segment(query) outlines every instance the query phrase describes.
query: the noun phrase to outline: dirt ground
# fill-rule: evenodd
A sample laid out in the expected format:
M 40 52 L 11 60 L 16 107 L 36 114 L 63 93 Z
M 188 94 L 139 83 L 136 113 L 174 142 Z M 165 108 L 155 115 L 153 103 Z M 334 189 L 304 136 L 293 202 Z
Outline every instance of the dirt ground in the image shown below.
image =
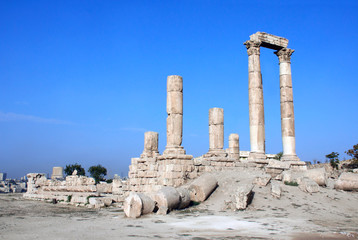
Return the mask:
M 219 173 L 215 175 L 219 181 L 219 186 L 209 199 L 202 204 L 178 211 L 173 211 L 165 216 L 154 214 L 145 215 L 138 219 L 129 219 L 125 217 L 123 211 L 115 207 L 110 207 L 97 210 L 22 199 L 22 194 L 0 194 L 0 239 L 99 239 L 103 238 L 124 239 L 190 239 L 195 240 L 218 239 L 358 239 L 358 192 L 351 192 L 337 191 L 330 187 L 320 188 L 320 192 L 311 195 L 303 192 L 297 187 L 282 184 L 283 193 L 281 199 L 275 199 L 270 194 L 270 184 L 265 187 L 255 186 L 253 203 L 244 211 L 235 211 L 225 208 L 225 201 L 229 199 L 238 185 L 252 180 L 253 172 L 245 172 L 241 173 L 234 172 L 230 173 Z

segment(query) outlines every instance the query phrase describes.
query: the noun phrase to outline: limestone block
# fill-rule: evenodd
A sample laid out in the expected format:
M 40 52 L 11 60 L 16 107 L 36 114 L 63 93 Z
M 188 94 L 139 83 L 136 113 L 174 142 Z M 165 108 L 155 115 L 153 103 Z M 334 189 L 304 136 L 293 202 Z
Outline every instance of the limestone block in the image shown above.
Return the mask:
M 256 73 L 259 74 L 255 76 L 256 78 L 261 79 L 261 74 L 260 57 L 259 55 L 260 49 L 258 48 L 259 49 L 255 50 L 257 54 L 253 54 L 248 57 L 248 67 L 249 73 Z
M 281 87 L 280 90 L 280 99 L 281 103 L 286 102 L 293 102 L 293 94 L 292 87 Z
M 257 90 L 257 88 L 250 88 L 249 91 L 249 102 L 253 104 L 262 104 L 263 102 L 263 94 L 260 94 Z
M 257 32 L 254 34 L 250 35 L 250 40 L 253 41 L 258 41 L 262 42 L 262 46 L 273 49 L 277 50 L 282 48 L 286 48 L 288 45 L 288 39 L 270 34 L 263 32 Z
M 237 210 L 243 210 L 247 208 L 247 207 L 251 202 L 253 197 L 253 193 L 252 191 L 254 186 L 251 184 L 247 184 L 245 185 L 239 186 L 235 194 L 235 206 Z
M 262 78 L 260 70 L 253 72 L 249 72 L 248 77 L 249 75 L 249 89 L 254 89 L 257 91 L 253 94 L 256 94 L 262 92 Z
M 286 170 L 290 169 L 290 165 L 292 165 L 288 162 L 279 161 L 274 159 L 270 159 L 268 163 L 267 168 L 282 169 Z
M 210 109 L 209 110 L 209 125 L 223 125 L 224 123 L 224 110 L 221 108 L 212 108 Z
M 53 171 L 52 174 L 51 179 L 62 179 L 64 177 L 63 172 L 63 167 L 53 167 Z
M 215 177 L 209 174 L 204 174 L 195 180 L 190 184 L 189 189 L 192 202 L 193 201 L 197 202 L 201 202 L 205 201 L 216 188 L 218 185 L 218 183 Z
M 180 199 L 180 203 L 178 207 L 178 209 L 183 209 L 189 206 L 190 202 L 191 202 L 190 197 L 190 193 L 188 189 L 183 187 L 179 187 L 181 188 L 177 188 L 178 193 L 179 191 Z
M 239 140 L 239 135 L 235 133 L 233 133 L 229 135 L 229 152 L 232 153 L 240 153 Z
M 271 181 L 271 195 L 275 198 L 276 198 L 280 199 L 281 195 L 281 187 L 279 182 L 275 181 Z
M 303 172 L 299 172 L 288 170 L 282 172 L 282 181 L 285 182 L 298 182 L 298 179 L 302 177 L 303 177 L 304 172 L 303 174 Z
M 196 171 L 192 171 L 194 172 L 190 172 L 188 175 L 189 180 L 190 179 L 194 179 L 198 177 L 198 172 Z
M 180 114 L 172 114 L 167 117 L 167 146 L 180 146 L 182 142 L 182 132 L 183 120 L 183 116 Z
M 302 192 L 312 193 L 319 192 L 319 186 L 316 182 L 309 178 L 305 177 L 301 177 L 297 179 L 297 181 L 299 185 L 300 190 L 304 191 Z
M 95 208 L 99 208 L 107 206 L 110 206 L 112 203 L 112 198 L 108 197 L 92 197 L 88 198 L 88 200 L 89 204 L 94 206 Z
M 159 153 L 158 148 L 158 138 L 159 134 L 156 132 L 145 132 L 144 143 L 144 150 L 142 155 L 140 156 L 143 157 L 152 157 Z
M 281 118 L 285 118 L 283 119 L 290 118 L 294 118 L 294 109 L 293 102 L 281 102 Z
M 87 196 L 76 195 L 72 195 L 71 200 L 72 203 L 85 203 L 83 204 L 87 203 Z
M 110 184 L 105 182 L 101 182 L 96 185 L 97 189 L 97 192 L 100 193 L 112 193 L 112 184 Z
M 267 174 L 263 174 L 263 175 L 258 176 L 254 179 L 253 183 L 259 186 L 266 186 L 269 182 L 271 179 L 271 175 Z
M 172 75 L 167 77 L 167 92 L 173 92 L 177 91 L 182 92 L 183 90 L 183 78 L 180 76 L 176 75 Z
M 223 149 L 224 143 L 224 125 L 209 125 L 209 146 L 210 150 L 219 150 Z
M 168 92 L 167 95 L 167 113 L 170 114 L 183 114 L 183 92 Z
M 348 191 L 358 191 L 358 174 L 354 173 L 347 172 L 343 172 L 339 177 L 334 186 L 335 189 L 343 190 Z
M 165 209 L 165 213 L 166 211 L 170 211 L 179 207 L 180 203 L 180 193 L 173 187 L 164 187 L 158 191 L 154 196 L 154 200 L 157 204 L 157 207 L 162 211 L 161 209 Z
M 254 125 L 263 125 L 264 127 L 264 108 L 263 104 L 259 104 L 253 103 L 249 105 L 249 113 L 250 123 L 250 127 Z
M 271 175 L 272 178 L 278 180 L 282 180 L 282 176 L 281 174 L 283 171 L 283 169 L 271 168 L 266 167 L 266 173 L 270 175 Z
M 287 75 L 280 75 L 280 87 L 282 88 L 291 87 L 292 89 L 292 78 L 291 74 Z M 287 97 L 287 101 L 293 101 L 293 99 L 291 100 L 288 98 Z M 289 97 L 289 95 L 286 96 Z M 292 93 L 291 96 L 292 98 Z M 282 97 L 281 100 L 282 102 Z
M 309 178 L 313 180 L 320 186 L 326 186 L 327 184 L 327 174 L 325 168 L 315 168 L 317 169 L 313 169 L 307 170 L 304 175 L 304 176 Z

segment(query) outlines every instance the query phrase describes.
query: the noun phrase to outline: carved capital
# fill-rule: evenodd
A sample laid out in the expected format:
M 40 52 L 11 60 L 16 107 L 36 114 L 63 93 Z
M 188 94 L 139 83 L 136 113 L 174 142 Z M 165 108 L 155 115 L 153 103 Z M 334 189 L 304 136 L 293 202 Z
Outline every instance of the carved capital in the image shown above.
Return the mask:
M 249 40 L 244 43 L 245 47 L 246 45 L 247 51 L 247 52 L 249 56 L 253 54 L 258 55 L 260 55 L 260 47 L 261 43 L 262 42 L 258 41 Z
M 295 50 L 287 48 L 283 48 L 273 53 L 276 54 L 278 56 L 280 64 L 282 62 L 290 62 L 291 56 L 294 51 Z

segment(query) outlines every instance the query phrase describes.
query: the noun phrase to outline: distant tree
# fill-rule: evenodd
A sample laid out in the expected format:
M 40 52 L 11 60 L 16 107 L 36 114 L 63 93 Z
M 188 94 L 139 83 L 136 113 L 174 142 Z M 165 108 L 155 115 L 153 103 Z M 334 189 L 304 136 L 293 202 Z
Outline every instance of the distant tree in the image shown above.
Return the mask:
M 96 165 L 98 166 L 91 166 L 88 170 L 88 171 L 93 178 L 94 178 L 97 184 L 99 181 L 103 181 L 105 180 L 104 177 L 105 176 L 107 175 L 107 169 L 104 167 L 100 165 Z
M 274 158 L 275 159 L 280 161 L 282 157 L 283 153 L 284 152 L 280 152 L 276 154 Z
M 326 155 L 326 157 L 329 161 L 331 166 L 334 168 L 338 169 L 339 160 L 338 155 L 339 157 L 339 153 L 337 152 L 333 152 L 331 153 Z
M 77 175 L 81 176 L 85 176 L 85 169 L 79 164 L 75 163 L 75 164 L 66 165 L 65 169 L 64 170 L 64 171 L 66 175 L 67 176 L 72 175 L 72 174 L 76 169 L 77 171 Z
M 351 162 L 349 165 L 350 165 L 350 168 L 358 168 L 358 144 L 357 144 L 353 146 L 353 148 L 346 151 L 344 152 L 351 157 L 352 157 Z

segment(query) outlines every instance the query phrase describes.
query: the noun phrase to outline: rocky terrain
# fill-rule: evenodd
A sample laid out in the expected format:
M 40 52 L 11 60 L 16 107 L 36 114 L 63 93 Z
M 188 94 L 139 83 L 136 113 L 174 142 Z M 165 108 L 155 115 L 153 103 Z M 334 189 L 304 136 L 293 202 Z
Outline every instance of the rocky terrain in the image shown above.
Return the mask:
M 335 179 L 328 178 L 326 187 L 319 187 L 319 191 L 311 194 L 303 191 L 297 186 L 286 185 L 278 180 L 281 190 L 281 195 L 279 199 L 271 195 L 271 182 L 264 186 L 255 184 L 253 190 L 254 196 L 250 205 L 244 210 L 232 210 L 232 201 L 238 187 L 255 181 L 255 177 L 263 173 L 259 170 L 249 170 L 241 172 L 229 171 L 212 173 L 218 181 L 218 187 L 205 202 L 182 210 L 171 211 L 168 215 L 148 214 L 136 219 L 126 218 L 121 208 L 113 206 L 99 209 L 91 209 L 23 199 L 21 194 L 14 194 L 0 195 L 0 239 L 96 239 L 105 237 L 121 239 L 249 239 L 354 239 L 358 238 L 358 213 L 357 209 L 358 197 L 358 192 L 352 192 L 333 189 Z

